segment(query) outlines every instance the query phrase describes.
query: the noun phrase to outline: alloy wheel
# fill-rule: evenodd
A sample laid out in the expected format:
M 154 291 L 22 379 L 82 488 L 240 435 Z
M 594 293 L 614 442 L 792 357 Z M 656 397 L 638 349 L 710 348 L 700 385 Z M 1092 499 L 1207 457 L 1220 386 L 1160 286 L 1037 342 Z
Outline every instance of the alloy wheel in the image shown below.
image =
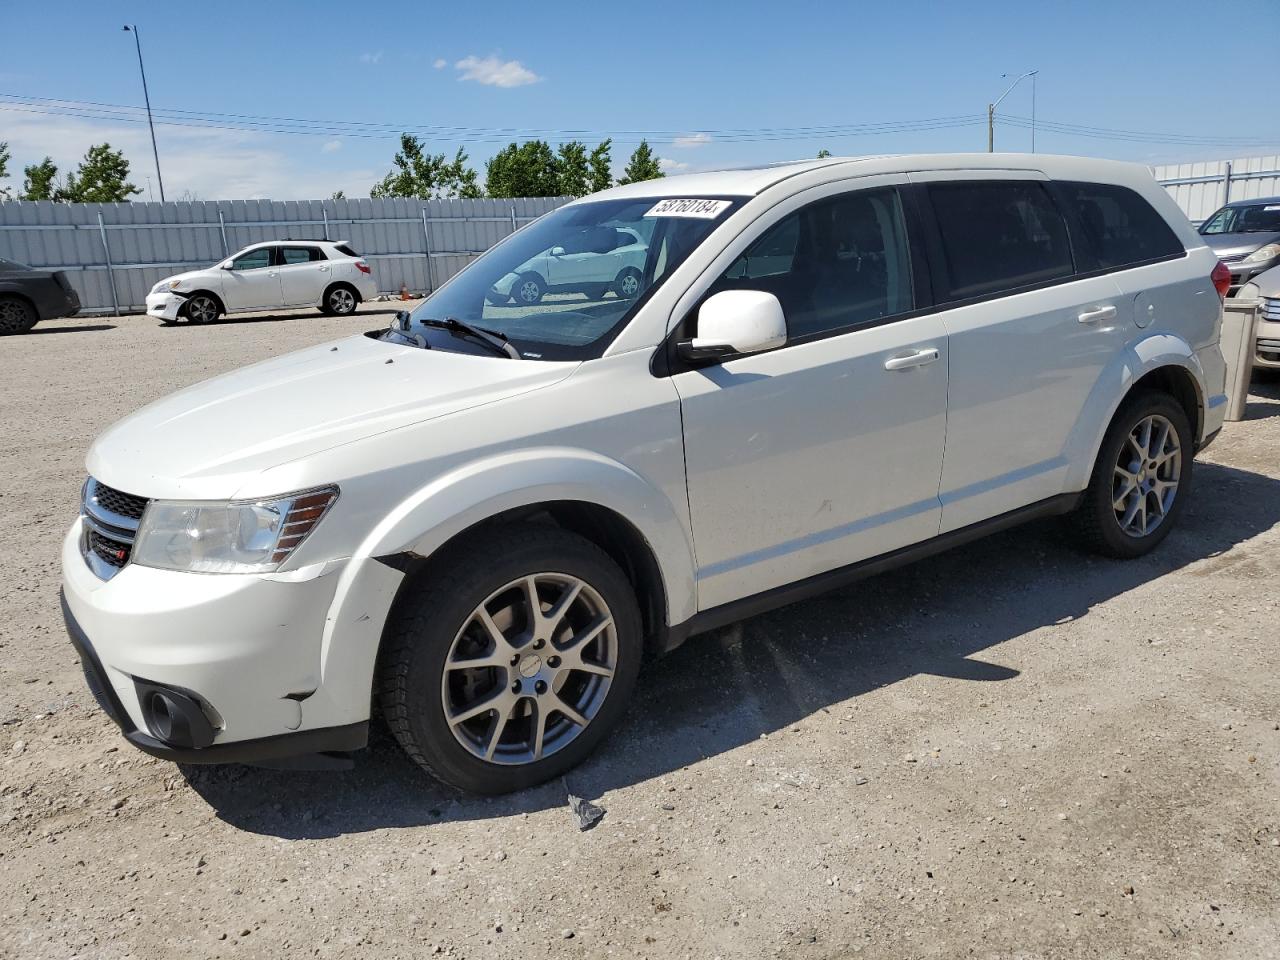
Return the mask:
M 532 304 L 538 302 L 540 295 L 540 287 L 535 281 L 529 280 L 522 282 L 519 288 L 519 294 L 521 301 L 527 304 Z
M 355 308 L 355 297 L 350 291 L 344 288 L 339 288 L 331 292 L 329 298 L 330 307 L 336 314 L 347 314 L 352 312 Z
M 626 297 L 632 297 L 637 293 L 639 286 L 639 280 L 634 273 L 627 273 L 622 279 L 620 285 L 621 293 Z
M 475 757 L 494 764 L 515 765 L 534 763 L 563 749 L 583 732 L 603 707 L 618 664 L 618 640 L 614 618 L 600 594 L 585 581 L 566 574 L 546 572 L 528 575 L 499 588 L 474 609 L 456 635 L 445 662 L 441 685 L 442 703 L 447 724 L 457 741 Z
M 1163 523 L 1174 505 L 1182 470 L 1182 451 L 1179 436 L 1171 421 L 1157 413 L 1142 419 L 1133 427 L 1121 449 L 1114 471 L 1112 505 L 1119 526 L 1126 535 L 1137 538 L 1147 536 Z
M 211 323 L 217 316 L 217 307 L 210 297 L 198 296 L 189 300 L 187 304 L 187 315 L 190 320 L 199 324 Z
M 15 299 L 0 299 L 0 332 L 13 333 L 25 331 L 28 327 L 30 319 L 26 307 Z

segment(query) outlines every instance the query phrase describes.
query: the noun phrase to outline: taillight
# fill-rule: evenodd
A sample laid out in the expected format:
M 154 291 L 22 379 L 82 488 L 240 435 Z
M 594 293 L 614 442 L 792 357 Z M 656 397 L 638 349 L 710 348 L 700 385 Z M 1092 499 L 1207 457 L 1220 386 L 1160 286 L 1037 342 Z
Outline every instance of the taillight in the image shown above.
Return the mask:
M 357 261 L 355 265 L 359 271 L 365 274 L 371 274 L 371 269 L 368 264 L 362 261 Z
M 1229 291 L 1232 277 L 1229 268 L 1220 260 L 1213 269 L 1211 273 L 1211 280 L 1220 297 L 1225 299 Z

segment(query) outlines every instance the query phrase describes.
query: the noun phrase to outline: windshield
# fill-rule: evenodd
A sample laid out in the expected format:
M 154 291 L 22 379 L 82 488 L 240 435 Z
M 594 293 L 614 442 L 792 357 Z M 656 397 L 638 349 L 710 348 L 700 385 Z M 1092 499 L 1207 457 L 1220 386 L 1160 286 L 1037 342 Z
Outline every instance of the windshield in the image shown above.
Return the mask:
M 1240 233 L 1280 232 L 1280 201 L 1254 205 L 1223 207 L 1204 223 L 1200 230 L 1201 235 Z
M 568 360 L 598 358 L 638 307 L 741 200 L 702 197 L 677 199 L 648 198 L 592 202 L 561 207 L 506 239 L 447 283 L 412 312 L 406 335 L 421 337 L 429 346 L 471 352 L 459 330 L 441 334 L 440 321 L 456 321 L 507 338 L 524 359 Z

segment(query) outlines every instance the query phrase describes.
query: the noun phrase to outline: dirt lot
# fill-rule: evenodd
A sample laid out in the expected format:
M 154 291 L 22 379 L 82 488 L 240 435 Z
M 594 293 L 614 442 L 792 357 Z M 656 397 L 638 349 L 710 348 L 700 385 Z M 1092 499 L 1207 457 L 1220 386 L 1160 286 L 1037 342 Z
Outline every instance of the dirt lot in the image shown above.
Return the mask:
M 568 784 L 609 811 L 593 831 L 578 832 L 560 783 L 496 801 L 451 796 L 416 771 L 381 731 L 350 773 L 291 773 L 245 768 L 180 769 L 130 749 L 89 697 L 57 613 L 58 543 L 75 510 L 88 442 L 113 420 L 172 389 L 241 364 L 387 322 L 386 316 L 339 319 L 302 315 L 168 329 L 145 317 L 64 320 L 0 342 L 0 554 L 7 558 L 0 609 L 0 955 L 16 957 L 693 957 L 1267 958 L 1280 954 L 1280 381 L 1256 381 L 1246 423 L 1231 424 L 1197 467 L 1194 494 L 1180 527 L 1151 558 L 1127 564 L 1085 557 L 1064 544 L 1052 523 L 1020 530 L 693 641 L 646 671 L 626 728 Z

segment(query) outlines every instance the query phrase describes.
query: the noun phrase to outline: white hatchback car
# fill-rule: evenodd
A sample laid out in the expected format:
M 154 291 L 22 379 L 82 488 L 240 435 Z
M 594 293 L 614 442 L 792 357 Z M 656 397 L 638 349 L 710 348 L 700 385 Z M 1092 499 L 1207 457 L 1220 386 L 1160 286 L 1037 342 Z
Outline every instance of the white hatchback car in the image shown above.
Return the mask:
M 581 228 L 562 238 L 553 246 L 537 254 L 497 281 L 488 298 L 490 303 L 500 305 L 512 300 L 527 305 L 537 304 L 548 294 L 580 294 L 591 300 L 601 300 L 610 292 L 622 299 L 634 298 L 640 290 L 647 253 L 647 223 L 628 226 L 604 224 Z
M 344 241 L 273 241 L 253 244 L 210 268 L 178 274 L 156 282 L 146 299 L 147 313 L 171 324 L 181 317 L 198 324 L 210 323 L 225 313 L 279 309 L 285 307 L 315 306 L 331 315 L 350 315 L 362 300 L 370 300 L 378 294 L 371 267 Z
M 1188 497 L 1193 457 L 1221 428 L 1226 400 L 1219 337 L 1228 273 L 1144 166 L 1073 158 L 986 154 L 823 160 L 630 184 L 565 205 L 498 244 L 389 329 L 303 350 L 192 386 L 115 424 L 90 449 L 81 510 L 63 544 L 64 619 L 100 701 L 138 748 L 176 761 L 319 762 L 364 745 L 372 709 L 379 709 L 411 758 L 450 784 L 500 793 L 554 777 L 584 758 L 621 719 L 645 657 L 670 651 L 691 635 L 1032 518 L 1065 513 L 1086 543 L 1111 557 L 1139 557 L 1168 535 Z M 495 283 L 538 254 L 603 225 L 643 236 L 647 251 L 636 296 L 538 305 L 488 302 Z

